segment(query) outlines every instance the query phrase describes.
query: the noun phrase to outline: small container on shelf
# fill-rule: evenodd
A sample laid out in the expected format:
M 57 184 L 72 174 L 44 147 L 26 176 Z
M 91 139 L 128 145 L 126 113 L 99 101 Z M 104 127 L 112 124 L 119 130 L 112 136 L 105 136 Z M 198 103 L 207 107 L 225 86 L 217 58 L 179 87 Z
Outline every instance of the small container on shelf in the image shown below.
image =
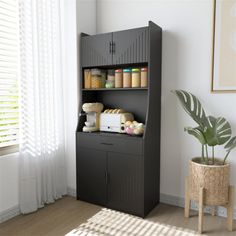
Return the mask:
M 111 70 L 108 70 L 107 78 L 105 86 L 107 88 L 114 88 L 115 86 L 115 70 L 109 69 Z
M 106 80 L 106 82 L 105 87 L 108 88 L 114 88 L 115 86 L 115 82 L 111 80 Z
M 106 80 L 106 70 L 101 70 L 101 88 L 105 88 Z
M 84 72 L 84 88 L 86 89 L 90 89 L 91 87 L 91 70 L 89 69 L 85 69 Z
M 100 69 L 91 69 L 91 88 L 95 89 L 103 87 L 102 86 L 102 73 Z
M 141 83 L 140 78 L 140 69 L 138 68 L 133 68 L 132 71 L 132 86 L 133 88 L 137 88 L 140 87 L 141 84 L 140 81 Z
M 115 88 L 122 88 L 123 86 L 123 75 L 122 71 L 123 73 L 122 69 L 118 69 L 116 70 L 115 71 Z
M 131 86 L 131 69 L 127 68 L 128 69 L 124 69 L 123 72 L 123 87 L 126 88 L 130 88 Z
M 147 67 L 143 67 L 142 69 L 141 67 L 141 87 L 143 88 L 148 87 L 148 68 Z
M 115 70 L 113 69 L 109 69 L 108 72 L 107 76 L 107 80 L 111 81 L 115 81 Z

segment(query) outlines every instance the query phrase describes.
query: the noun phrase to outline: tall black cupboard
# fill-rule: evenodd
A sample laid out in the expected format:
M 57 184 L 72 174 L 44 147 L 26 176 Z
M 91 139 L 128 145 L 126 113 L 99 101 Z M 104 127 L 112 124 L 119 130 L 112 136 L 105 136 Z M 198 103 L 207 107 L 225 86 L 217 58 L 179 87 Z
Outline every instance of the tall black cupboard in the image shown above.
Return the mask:
M 78 126 L 76 133 L 76 158 L 77 180 L 77 199 L 100 205 L 139 216 L 144 217 L 159 203 L 160 185 L 160 130 L 161 108 L 161 75 L 162 41 L 162 29 L 154 23 L 150 21 L 147 27 L 95 35 L 81 34 L 80 49 L 80 96 L 79 107 L 80 113 L 82 104 L 88 102 L 100 102 L 104 104 L 105 108 L 122 108 L 134 114 L 135 119 L 145 124 L 145 132 L 142 137 L 136 136 L 131 136 L 124 134 L 99 132 L 89 133 L 82 132 L 82 128 L 85 120 L 84 116 L 79 116 Z M 95 68 L 107 69 L 112 68 L 143 67 L 148 67 L 148 88 L 90 89 L 85 89 L 83 83 L 83 75 L 84 69 Z

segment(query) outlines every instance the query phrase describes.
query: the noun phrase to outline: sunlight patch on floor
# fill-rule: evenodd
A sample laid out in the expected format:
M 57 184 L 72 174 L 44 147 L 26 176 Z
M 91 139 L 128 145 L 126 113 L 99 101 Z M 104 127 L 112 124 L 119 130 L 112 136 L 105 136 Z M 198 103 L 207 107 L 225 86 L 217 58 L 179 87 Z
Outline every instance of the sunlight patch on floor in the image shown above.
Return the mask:
M 81 224 L 78 228 L 74 229 L 65 236 L 98 236 L 102 235 L 109 236 L 161 236 L 163 235 L 168 236 L 185 236 L 198 235 L 198 233 L 191 230 L 186 229 L 174 226 L 161 223 L 155 223 L 138 217 L 123 213 L 112 210 L 106 209 L 104 208 L 92 217 L 88 219 L 86 223 Z

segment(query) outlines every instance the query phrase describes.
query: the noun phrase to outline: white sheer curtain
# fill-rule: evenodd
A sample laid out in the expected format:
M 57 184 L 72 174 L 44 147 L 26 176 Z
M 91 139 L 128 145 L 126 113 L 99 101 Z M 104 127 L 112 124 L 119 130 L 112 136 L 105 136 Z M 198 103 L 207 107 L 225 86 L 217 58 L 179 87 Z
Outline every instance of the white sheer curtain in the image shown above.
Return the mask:
M 63 86 L 62 45 L 61 22 L 61 11 L 60 0 L 20 0 L 20 59 L 21 63 L 20 70 L 21 74 L 20 87 L 21 106 L 20 113 L 21 121 L 20 134 L 20 208 L 22 213 L 28 213 L 34 211 L 48 203 L 52 202 L 66 194 L 66 186 L 64 142 L 63 105 Z

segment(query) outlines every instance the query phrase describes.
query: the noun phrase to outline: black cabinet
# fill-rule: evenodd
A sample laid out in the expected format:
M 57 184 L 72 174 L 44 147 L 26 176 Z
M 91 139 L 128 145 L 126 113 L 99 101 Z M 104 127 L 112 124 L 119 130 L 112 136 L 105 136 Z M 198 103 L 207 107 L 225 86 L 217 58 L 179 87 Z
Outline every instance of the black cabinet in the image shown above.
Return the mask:
M 143 27 L 136 29 L 121 31 L 110 33 L 94 35 L 95 36 L 85 36 L 81 38 L 81 47 L 82 55 L 81 60 L 82 66 L 87 67 L 91 67 L 109 65 L 115 65 L 137 63 L 144 62 L 148 62 L 148 53 L 149 31 L 149 27 Z
M 144 186 L 142 177 L 143 175 L 143 151 L 142 147 L 143 142 L 142 138 L 136 138 L 128 137 L 122 138 L 122 135 L 118 135 L 118 137 L 114 137 L 110 134 L 105 134 L 101 136 L 95 133 L 91 133 L 91 134 L 79 132 L 77 135 L 77 182 L 78 186 L 77 190 L 77 194 L 81 200 L 85 200 L 89 202 L 107 206 L 114 209 L 142 216 L 143 208 L 142 203 L 144 199 L 142 194 Z
M 106 161 L 107 163 L 106 156 L 106 152 L 99 150 L 90 149 L 82 147 L 77 147 L 79 150 L 79 154 L 80 158 L 77 159 L 77 176 L 78 174 L 77 183 L 78 185 L 77 192 L 81 200 L 85 200 L 102 205 L 105 205 L 107 201 L 106 199 L 107 195 L 107 190 Z
M 149 32 L 149 28 L 147 27 L 144 27 L 135 29 L 116 32 L 113 33 L 113 64 L 127 64 L 136 63 L 147 62 L 148 60 L 148 52 Z
M 97 132 L 91 133 L 82 133 L 82 127 L 84 126 L 85 116 L 79 116 L 78 124 L 76 132 L 76 138 L 77 198 L 82 200 L 101 205 L 143 217 L 149 213 L 159 202 L 160 188 L 160 135 L 161 101 L 161 69 L 162 47 L 162 29 L 151 21 L 148 26 L 140 28 L 91 36 L 83 34 L 81 36 L 81 71 L 79 112 L 81 112 L 81 104 L 88 102 L 100 102 L 104 104 L 104 108 L 122 108 L 127 111 L 133 113 L 137 121 L 145 123 L 145 132 L 143 136 L 139 137 L 131 136 L 124 134 Z M 97 67 L 101 69 L 143 67 L 148 67 L 148 88 L 93 89 L 87 89 L 83 88 L 83 75 L 84 69 Z
M 82 66 L 87 67 L 89 67 L 94 66 L 92 67 L 107 65 L 111 65 L 112 63 L 112 33 L 108 33 L 106 34 L 102 34 L 91 36 L 85 36 L 81 38 L 81 51 L 83 56 L 81 58 L 81 62 Z
M 114 209 L 142 216 L 143 214 L 143 180 L 142 175 L 143 177 L 143 156 L 136 155 L 130 154 L 125 154 L 108 152 L 107 157 L 107 169 L 109 174 L 108 189 L 108 199 L 107 206 Z

